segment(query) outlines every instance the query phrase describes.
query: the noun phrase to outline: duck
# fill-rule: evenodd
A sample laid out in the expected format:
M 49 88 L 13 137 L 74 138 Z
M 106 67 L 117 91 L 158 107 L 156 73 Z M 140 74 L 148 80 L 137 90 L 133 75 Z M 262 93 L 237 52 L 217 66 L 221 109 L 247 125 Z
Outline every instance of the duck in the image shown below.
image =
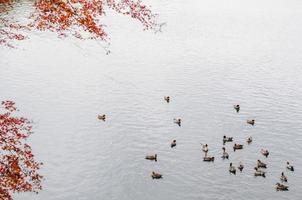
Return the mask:
M 170 101 L 170 96 L 165 96 L 164 99 L 168 104 Z
M 238 168 L 240 171 L 241 173 L 243 170 L 244 166 L 242 162 L 240 162 Z
M 269 151 L 264 149 L 261 149 L 261 154 L 265 156 L 266 157 L 268 157 L 269 153 Z
M 171 148 L 175 147 L 176 145 L 176 140 L 173 140 L 171 143 Z
M 236 168 L 231 164 L 233 163 L 230 163 L 229 170 L 230 173 L 236 174 Z
M 232 142 L 233 141 L 233 137 L 227 137 L 225 134 L 223 137 L 223 144 L 225 144 L 227 142 Z
M 238 104 L 233 106 L 235 107 L 234 108 L 237 112 L 238 113 L 240 109 L 240 105 Z
M 153 155 L 148 155 L 144 158 L 146 159 L 149 160 L 153 160 L 152 161 L 154 160 L 156 163 L 157 161 L 157 154 Z
M 101 120 L 105 121 L 106 117 L 106 115 L 104 114 L 102 115 L 98 115 L 98 119 Z
M 260 169 L 257 167 L 254 168 L 255 170 L 254 176 L 261 176 L 265 178 L 266 176 L 265 177 L 265 172 Z
M 267 168 L 267 165 L 261 161 L 259 160 L 257 160 L 257 167 L 260 168 Z
M 223 152 L 222 157 L 224 159 L 229 159 L 229 154 L 226 152 L 225 147 L 222 147 Z
M 183 121 L 179 118 L 174 118 L 173 121 L 174 119 L 174 123 L 175 123 L 179 126 L 181 126 L 181 121 Z
M 251 120 L 247 120 L 247 123 L 251 125 L 254 125 L 255 124 L 255 120 L 253 119 Z
M 208 152 L 208 144 L 202 145 L 201 143 L 202 147 L 202 151 L 206 153 Z
M 280 178 L 281 182 L 287 182 L 287 178 L 284 174 L 284 172 L 282 172 Z
M 204 161 L 209 162 L 214 162 L 214 160 L 215 158 L 211 156 L 207 156 L 207 153 L 205 153 L 205 155 L 203 159 Z
M 239 149 L 243 149 L 243 145 L 241 144 L 237 144 L 235 143 L 233 147 L 234 152 L 235 151 Z
M 279 191 L 288 191 L 288 186 L 284 185 L 280 183 L 276 183 L 276 190 Z
M 162 174 L 157 173 L 153 171 L 152 172 L 151 176 L 153 180 L 154 179 L 161 179 L 163 177 Z
M 287 164 L 286 168 L 291 171 L 294 171 L 294 168 L 292 164 L 291 166 L 289 162 L 288 161 Z
M 248 138 L 247 137 L 247 142 L 248 144 L 252 143 L 253 140 L 251 136 Z

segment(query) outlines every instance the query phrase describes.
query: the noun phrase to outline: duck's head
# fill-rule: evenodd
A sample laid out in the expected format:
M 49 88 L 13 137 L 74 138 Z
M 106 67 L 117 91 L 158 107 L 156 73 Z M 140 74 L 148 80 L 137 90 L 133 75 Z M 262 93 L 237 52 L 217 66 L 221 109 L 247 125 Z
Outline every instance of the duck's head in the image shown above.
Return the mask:
M 173 140 L 173 143 L 176 143 L 176 140 Z
M 230 163 L 230 168 L 232 165 L 232 163 Z
M 289 162 L 287 160 L 287 165 L 289 165 Z
M 225 147 L 222 147 L 222 150 L 225 151 Z

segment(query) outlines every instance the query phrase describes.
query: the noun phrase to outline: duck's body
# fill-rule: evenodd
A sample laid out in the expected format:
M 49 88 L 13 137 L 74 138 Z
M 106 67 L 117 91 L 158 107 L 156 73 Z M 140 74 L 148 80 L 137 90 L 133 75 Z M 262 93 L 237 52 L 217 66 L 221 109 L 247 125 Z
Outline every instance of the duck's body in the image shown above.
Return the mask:
M 98 119 L 101 120 L 105 121 L 106 117 L 106 115 L 104 114 L 102 115 L 98 115 Z
M 294 169 L 293 165 L 290 165 L 288 161 L 287 164 L 286 168 L 291 171 L 294 171 Z
M 175 121 L 173 122 L 179 126 L 181 126 L 181 121 L 183 121 L 179 118 L 174 118 L 173 120 Z
M 164 99 L 168 104 L 170 101 L 170 96 L 165 96 Z
M 207 156 L 207 157 L 202 158 L 204 159 L 204 161 L 209 162 L 214 162 L 214 157 Z
M 157 161 L 157 154 L 153 155 L 148 155 L 144 158 L 146 159 L 149 160 L 153 160 L 152 161 L 154 160 L 156 163 Z
M 265 178 L 265 172 L 260 169 L 257 167 L 254 168 L 255 170 L 254 176 L 261 176 Z
M 260 168 L 267 168 L 267 165 L 263 162 L 259 160 L 257 162 L 257 167 Z
M 261 154 L 265 156 L 266 157 L 268 157 L 269 153 L 269 151 L 264 149 L 261 149 Z
M 228 137 L 224 135 L 223 138 L 223 144 L 225 144 L 227 142 L 232 142 L 233 141 L 233 137 Z
M 244 167 L 243 163 L 241 162 L 240 161 L 238 168 L 240 171 L 241 173 L 243 171 Z
M 176 140 L 173 140 L 171 143 L 171 148 L 175 147 L 176 145 Z
M 288 186 L 278 183 L 276 183 L 276 190 L 279 191 L 288 191 Z
M 252 137 L 249 137 L 247 140 L 248 145 L 249 144 L 252 143 L 253 140 Z
M 236 104 L 238 105 L 234 105 L 234 109 L 238 112 L 240 111 L 240 105 Z
M 229 154 L 226 152 L 225 147 L 222 148 L 223 150 L 222 158 L 225 159 L 229 159 Z
M 202 151 L 206 153 L 208 152 L 208 145 L 206 144 L 204 145 L 202 145 Z
M 265 172 L 263 171 L 255 171 L 254 176 L 257 176 L 255 177 L 260 176 L 265 178 L 266 176 L 265 177 Z
M 287 178 L 282 171 L 280 178 L 281 182 L 287 182 Z
M 161 179 L 163 177 L 162 174 L 157 173 L 153 171 L 151 175 L 152 179 Z
M 230 163 L 229 170 L 230 173 L 235 174 L 236 174 L 236 168 L 231 164 L 233 163 Z
M 234 152 L 235 151 L 241 149 L 243 149 L 243 145 L 241 144 L 237 144 L 235 143 L 233 147 Z
M 254 125 L 255 124 L 255 120 L 253 119 L 251 120 L 247 120 L 247 123 L 251 125 Z

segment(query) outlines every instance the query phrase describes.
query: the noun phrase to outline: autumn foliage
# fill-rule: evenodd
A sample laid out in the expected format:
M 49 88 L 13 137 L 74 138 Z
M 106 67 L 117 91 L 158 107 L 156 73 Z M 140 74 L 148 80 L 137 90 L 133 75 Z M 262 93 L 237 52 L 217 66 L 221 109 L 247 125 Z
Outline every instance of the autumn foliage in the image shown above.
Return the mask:
M 35 161 L 32 151 L 31 147 L 26 143 L 26 139 L 32 134 L 32 127 L 31 122 L 27 119 L 23 117 L 15 116 L 17 110 L 14 102 L 10 101 L 2 101 L 0 111 L 5 111 L 0 113 L 0 183 L 0 200 L 12 200 L 11 193 L 14 192 L 37 192 L 42 189 L 41 186 L 42 176 L 38 172 L 39 168 L 43 164 Z
M 4 23 L 0 29 L 0 44 L 8 44 L 8 41 L 13 39 L 22 40 L 26 38 L 25 36 L 18 34 L 17 30 L 24 29 L 30 29 L 34 28 L 40 30 L 50 30 L 58 33 L 60 37 L 65 37 L 71 35 L 80 39 L 97 39 L 104 40 L 108 39 L 108 36 L 101 21 L 106 14 L 106 10 L 112 10 L 116 12 L 130 17 L 139 21 L 143 25 L 144 29 L 153 29 L 157 26 L 156 21 L 156 17 L 147 6 L 142 3 L 141 0 L 36 0 L 33 5 L 36 8 L 29 18 L 32 21 L 25 25 L 21 25 L 15 22 L 0 17 L 0 22 Z M 10 3 L 14 0 L 0 0 L 0 4 L 12 7 L 14 6 Z M 5 12 L 4 10 L 0 8 L 0 13 Z

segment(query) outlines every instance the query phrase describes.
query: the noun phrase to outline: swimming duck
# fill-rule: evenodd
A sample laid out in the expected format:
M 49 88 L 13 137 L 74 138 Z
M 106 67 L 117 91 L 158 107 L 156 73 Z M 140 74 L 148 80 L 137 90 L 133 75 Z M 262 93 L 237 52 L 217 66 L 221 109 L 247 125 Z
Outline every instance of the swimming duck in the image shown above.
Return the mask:
M 254 168 L 255 170 L 254 176 L 261 176 L 265 178 L 266 176 L 265 177 L 265 172 L 260 169 L 257 167 Z
M 282 185 L 284 184 L 276 183 L 276 190 L 279 191 L 288 191 L 288 186 Z
M 251 120 L 247 120 L 247 123 L 253 125 L 255 124 L 255 120 L 253 119 Z
M 293 166 L 288 163 L 290 162 L 287 162 L 287 169 L 291 171 L 294 171 L 294 167 Z
M 230 163 L 229 170 L 230 173 L 236 174 L 236 168 L 231 164 L 233 163 Z
M 162 174 L 157 173 L 153 171 L 152 172 L 151 176 L 153 180 L 154 179 L 161 179 L 162 178 Z
M 153 155 L 147 155 L 145 158 L 145 159 L 150 160 L 155 160 L 153 161 L 157 162 L 157 154 Z
M 269 151 L 267 150 L 261 149 L 261 154 L 265 156 L 266 157 L 268 157 L 269 153 Z
M 174 118 L 174 123 L 178 124 L 178 126 L 181 126 L 181 119 L 179 118 Z
M 208 156 L 207 157 L 207 153 L 205 153 L 205 155 L 203 159 L 205 161 L 210 162 L 214 162 L 214 157 Z
M 225 144 L 227 142 L 232 142 L 233 141 L 233 137 L 227 137 L 225 134 L 223 137 L 223 144 Z
M 229 158 L 229 154 L 226 152 L 225 147 L 222 148 L 223 152 L 222 157 L 224 159 L 228 159 Z
M 206 153 L 208 152 L 208 145 L 207 144 L 203 145 L 201 143 L 202 147 L 202 151 Z
M 233 147 L 234 152 L 235 151 L 239 149 L 243 149 L 243 145 L 241 144 L 237 144 L 235 143 Z
M 171 143 L 171 148 L 175 147 L 176 145 L 176 140 L 173 140 Z
M 238 168 L 240 171 L 241 173 L 243 170 L 244 166 L 242 162 L 240 162 Z
M 257 167 L 260 168 L 267 168 L 267 165 L 259 160 L 257 160 Z
M 287 178 L 284 174 L 284 172 L 282 172 L 281 175 L 280 179 L 282 183 L 283 182 L 287 182 Z
M 252 143 L 252 139 L 253 141 L 252 137 L 249 137 L 247 140 L 248 145 L 249 144 Z
M 234 108 L 237 112 L 238 113 L 240 109 L 240 105 L 234 105 Z
M 170 101 L 170 97 L 169 96 L 165 96 L 164 99 L 168 104 Z
M 98 119 L 101 120 L 105 121 L 106 117 L 106 115 L 104 114 L 102 115 L 98 115 Z

